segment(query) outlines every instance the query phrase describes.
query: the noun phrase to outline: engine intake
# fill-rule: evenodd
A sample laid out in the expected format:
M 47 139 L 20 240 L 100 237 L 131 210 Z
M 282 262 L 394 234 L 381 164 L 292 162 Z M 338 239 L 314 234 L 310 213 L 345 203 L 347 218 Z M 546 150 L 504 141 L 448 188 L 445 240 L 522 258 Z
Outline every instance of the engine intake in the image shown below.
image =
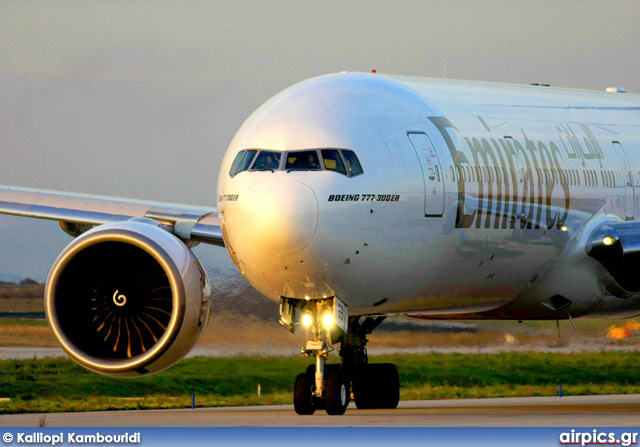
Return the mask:
M 632 296 L 625 292 L 640 293 L 640 278 L 637 273 L 640 266 L 640 226 L 638 222 L 612 221 L 603 224 L 592 233 L 585 248 L 587 254 L 601 263 L 608 271 L 615 284 L 610 284 L 610 281 L 605 281 L 605 287 L 615 296 L 625 297 Z
M 63 348 L 76 362 L 96 372 L 112 376 L 136 376 L 158 372 L 171 366 L 187 354 L 197 341 L 206 327 L 210 310 L 210 286 L 202 266 L 188 247 L 180 240 L 163 229 L 146 223 L 130 221 L 104 225 L 90 230 L 72 242 L 57 259 L 49 275 L 45 292 L 45 306 L 49 325 Z

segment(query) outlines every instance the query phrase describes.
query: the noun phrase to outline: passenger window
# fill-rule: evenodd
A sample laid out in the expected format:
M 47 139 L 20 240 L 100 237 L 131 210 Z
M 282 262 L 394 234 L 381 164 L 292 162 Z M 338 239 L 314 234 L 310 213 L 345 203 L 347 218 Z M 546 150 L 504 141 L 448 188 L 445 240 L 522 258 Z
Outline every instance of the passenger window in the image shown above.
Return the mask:
M 322 155 L 324 164 L 326 169 L 338 172 L 342 174 L 346 175 L 346 170 L 343 163 L 339 153 L 337 150 L 321 150 Z
M 321 169 L 319 161 L 317 151 L 300 151 L 298 152 L 288 152 L 287 157 L 285 169 L 290 170 L 317 170 Z
M 280 164 L 281 153 L 277 152 L 265 151 L 261 151 L 258 155 L 254 164 L 251 169 L 252 171 L 269 170 L 273 171 L 278 169 Z
M 345 160 L 346 165 L 346 169 L 350 176 L 355 176 L 363 173 L 362 168 L 354 152 L 349 150 L 342 150 L 342 154 Z
M 245 151 L 240 151 L 236 156 L 233 163 L 229 173 L 232 177 L 234 176 L 241 159 L 244 154 Z
M 255 150 L 250 150 L 246 151 L 244 156 L 241 160 L 235 173 L 235 175 L 248 169 L 252 162 L 257 151 Z

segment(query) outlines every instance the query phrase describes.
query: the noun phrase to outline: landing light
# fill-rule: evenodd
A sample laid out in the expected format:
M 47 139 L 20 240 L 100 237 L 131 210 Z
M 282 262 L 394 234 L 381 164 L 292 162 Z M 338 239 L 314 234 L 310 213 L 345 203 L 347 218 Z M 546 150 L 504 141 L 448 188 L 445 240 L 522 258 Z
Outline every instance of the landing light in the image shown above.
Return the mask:
M 333 317 L 334 316 L 329 313 L 325 313 L 323 316 L 322 320 L 324 325 L 326 328 L 330 328 L 334 323 L 335 322 Z
M 615 241 L 613 237 L 611 236 L 605 236 L 602 241 L 605 246 L 609 246 L 613 245 Z
M 304 314 L 302 318 L 302 322 L 303 326 L 308 327 L 312 324 L 312 317 L 310 314 L 306 313 L 307 314 Z
M 563 226 L 560 227 L 560 229 L 561 231 L 566 232 L 568 231 L 568 227 L 563 225 Z

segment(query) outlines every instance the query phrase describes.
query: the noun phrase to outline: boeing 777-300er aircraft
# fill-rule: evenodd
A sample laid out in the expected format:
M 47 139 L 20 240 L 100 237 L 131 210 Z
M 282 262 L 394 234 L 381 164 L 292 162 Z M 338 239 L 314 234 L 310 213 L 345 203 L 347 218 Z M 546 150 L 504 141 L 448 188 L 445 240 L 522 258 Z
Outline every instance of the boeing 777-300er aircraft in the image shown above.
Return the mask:
M 56 220 L 74 239 L 56 260 L 47 279 L 45 294 L 47 321 L 62 347 L 76 362 L 96 372 L 121 378 L 156 373 L 174 364 L 192 348 L 207 325 L 210 309 L 210 287 L 205 272 L 189 248 L 201 242 L 225 247 L 240 273 L 261 293 L 280 304 L 280 322 L 292 332 L 305 324 L 311 335 L 301 351 L 316 361 L 296 378 L 293 397 L 296 413 L 309 414 L 322 407 L 330 414 L 343 414 L 352 393 L 358 408 L 395 408 L 399 397 L 398 372 L 393 364 L 368 364 L 367 335 L 391 313 L 434 319 L 555 320 L 579 317 L 627 317 L 640 314 L 640 224 L 636 220 L 640 206 L 640 96 L 613 92 L 576 91 L 537 85 L 518 86 L 344 72 L 308 80 L 279 93 L 251 115 L 236 134 L 225 155 L 218 180 L 217 209 L 143 202 L 0 186 L 1 213 Z M 328 352 L 339 343 L 340 364 L 327 364 Z

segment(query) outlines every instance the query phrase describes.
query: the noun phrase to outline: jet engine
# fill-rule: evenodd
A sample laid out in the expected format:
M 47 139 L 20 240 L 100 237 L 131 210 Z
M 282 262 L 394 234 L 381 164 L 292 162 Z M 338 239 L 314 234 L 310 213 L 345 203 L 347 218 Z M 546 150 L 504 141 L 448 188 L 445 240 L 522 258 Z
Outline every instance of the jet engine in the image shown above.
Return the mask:
M 640 266 L 640 240 L 638 236 L 640 228 L 638 222 L 628 221 L 608 221 L 599 226 L 591 235 L 585 248 L 586 253 L 601 263 L 607 270 L 610 277 L 604 279 L 604 285 L 612 295 L 623 298 L 635 295 L 640 291 L 640 280 L 637 273 Z
M 71 358 L 86 368 L 102 374 L 118 377 L 132 377 L 155 373 L 170 367 L 186 355 L 199 339 L 207 324 L 210 311 L 210 284 L 200 263 L 185 243 L 164 229 L 158 222 L 148 219 L 135 220 L 102 225 L 90 230 L 75 239 L 61 254 L 55 262 L 48 277 L 45 292 L 45 308 L 48 322 L 59 343 Z

